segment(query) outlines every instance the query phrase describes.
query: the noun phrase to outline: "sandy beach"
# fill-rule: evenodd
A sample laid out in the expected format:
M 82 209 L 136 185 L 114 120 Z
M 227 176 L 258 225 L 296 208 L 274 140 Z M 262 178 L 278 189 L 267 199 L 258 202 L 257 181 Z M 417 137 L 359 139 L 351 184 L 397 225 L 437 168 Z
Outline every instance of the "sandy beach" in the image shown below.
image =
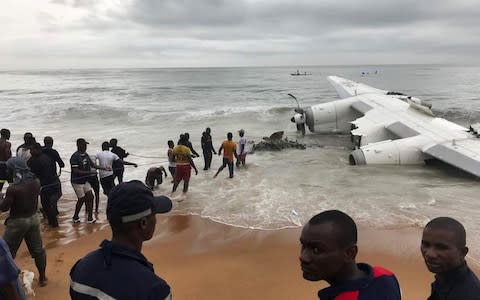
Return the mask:
M 158 216 L 157 228 L 153 239 L 145 243 L 143 252 L 154 265 L 156 273 L 169 282 L 173 290 L 174 299 L 316 299 L 316 291 L 325 286 L 325 283 L 303 281 L 298 261 L 300 228 L 269 231 L 252 230 L 228 226 L 195 216 Z M 428 298 L 432 277 L 423 264 L 419 250 L 418 241 L 421 235 L 420 229 L 414 228 L 375 230 L 360 228 L 359 237 L 359 261 L 386 267 L 395 272 L 399 280 L 405 299 L 419 300 Z M 37 281 L 33 282 L 36 296 L 29 299 L 68 299 L 69 279 L 69 270 L 76 260 L 97 247 L 102 240 L 110 238 L 110 231 L 107 225 L 94 225 L 98 230 L 91 230 L 65 245 L 55 245 L 54 234 L 45 235 L 48 259 L 47 272 L 49 282 L 47 287 L 40 288 Z M 23 269 L 34 270 L 37 275 L 33 262 L 23 243 L 15 262 Z

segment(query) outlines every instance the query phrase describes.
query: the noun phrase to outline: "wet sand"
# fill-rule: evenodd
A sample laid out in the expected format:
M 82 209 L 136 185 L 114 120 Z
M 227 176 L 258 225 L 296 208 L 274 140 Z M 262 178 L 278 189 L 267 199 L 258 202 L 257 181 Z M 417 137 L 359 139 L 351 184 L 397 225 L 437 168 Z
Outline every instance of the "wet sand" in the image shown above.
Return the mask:
M 298 238 L 301 228 L 269 231 L 263 231 L 239 228 L 223 225 L 195 216 L 158 216 L 157 228 L 153 239 L 145 243 L 143 251 L 147 258 L 154 264 L 156 273 L 168 281 L 173 290 L 174 299 L 315 299 L 317 290 L 325 286 L 325 283 L 309 282 L 302 279 L 298 258 L 299 252 Z M 359 254 L 358 261 L 364 261 L 374 265 L 381 265 L 395 272 L 400 282 L 405 299 L 426 299 L 429 293 L 432 276 L 426 269 L 421 259 L 418 244 L 421 232 L 418 228 L 375 230 L 361 228 L 359 234 Z M 71 238 L 67 244 L 55 242 L 58 237 L 49 229 L 44 235 L 48 258 L 47 275 L 49 279 L 48 287 L 38 288 L 38 282 L 34 281 L 35 299 L 68 299 L 69 271 L 75 261 L 97 247 L 102 240 L 110 237 L 109 227 L 104 223 L 92 225 L 81 224 L 78 228 L 68 224 L 61 225 L 66 227 L 70 226 L 75 234 L 69 233 Z M 23 269 L 34 270 L 37 277 L 33 261 L 29 256 L 23 243 L 15 262 Z

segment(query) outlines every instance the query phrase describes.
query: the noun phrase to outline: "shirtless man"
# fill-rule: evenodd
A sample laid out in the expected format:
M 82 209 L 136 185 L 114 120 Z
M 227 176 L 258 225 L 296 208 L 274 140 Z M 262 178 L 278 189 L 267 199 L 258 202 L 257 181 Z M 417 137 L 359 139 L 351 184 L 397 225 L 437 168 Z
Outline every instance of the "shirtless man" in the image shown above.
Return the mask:
M 6 162 L 12 155 L 11 150 L 11 143 L 9 142 L 10 134 L 10 130 L 4 128 L 0 130 L 0 193 L 1 193 L 4 183 L 8 180 Z
M 153 167 L 148 169 L 145 181 L 145 184 L 152 190 L 158 185 L 162 184 L 163 180 L 163 173 L 167 178 L 167 173 L 164 167 L 160 166 L 161 167 Z
M 173 179 L 175 176 L 176 165 L 175 158 L 173 154 L 174 142 L 171 140 L 170 139 L 167 143 L 169 148 L 167 153 L 169 164 L 168 168 L 170 173 L 172 177 L 172 183 L 174 182 Z
M 40 182 L 32 172 L 28 168 L 25 160 L 19 157 L 12 157 L 6 162 L 7 168 L 13 179 L 7 190 L 5 198 L 0 194 L 0 211 L 9 211 L 9 215 L 5 224 L 5 229 L 3 237 L 9 248 L 14 259 L 23 240 L 25 240 L 28 250 L 34 260 L 39 273 L 39 285 L 44 287 L 47 283 L 47 279 L 45 274 L 46 266 L 46 253 L 42 244 L 42 238 L 40 232 L 40 221 L 36 213 L 38 204 L 38 198 L 40 191 Z

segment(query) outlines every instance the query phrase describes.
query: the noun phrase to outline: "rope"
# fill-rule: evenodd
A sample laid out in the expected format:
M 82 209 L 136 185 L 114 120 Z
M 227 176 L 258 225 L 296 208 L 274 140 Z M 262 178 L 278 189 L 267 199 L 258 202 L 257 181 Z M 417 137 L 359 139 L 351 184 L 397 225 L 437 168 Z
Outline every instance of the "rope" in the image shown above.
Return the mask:
M 156 158 L 164 159 L 169 157 L 163 156 L 148 156 L 138 155 L 130 153 L 128 154 L 135 157 L 144 158 L 158 159 Z
M 72 181 L 69 179 L 58 182 L 42 186 L 41 185 L 41 190 L 48 187 L 60 185 L 63 183 L 68 183 Z M 142 164 L 137 165 L 137 167 L 142 166 L 158 165 L 164 163 L 168 163 L 168 161 L 162 161 L 158 162 L 153 162 Z M 96 173 L 91 173 L 93 174 L 83 175 L 85 176 L 76 177 L 76 179 L 81 179 L 96 176 Z M 71 174 L 73 172 L 66 170 L 63 171 L 63 172 Z M 121 168 L 115 168 L 111 171 L 119 170 L 123 169 Z M 60 173 L 57 177 L 58 178 L 60 177 Z

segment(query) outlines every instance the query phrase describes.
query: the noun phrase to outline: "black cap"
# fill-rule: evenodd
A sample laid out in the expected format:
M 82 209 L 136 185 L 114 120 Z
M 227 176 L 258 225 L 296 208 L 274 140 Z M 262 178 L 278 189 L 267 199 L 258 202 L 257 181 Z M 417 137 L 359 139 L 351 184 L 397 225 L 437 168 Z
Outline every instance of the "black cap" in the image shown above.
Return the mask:
M 121 183 L 113 188 L 108 196 L 107 211 L 107 217 L 110 223 L 115 223 L 113 224 L 133 222 L 151 214 L 168 213 L 172 208 L 172 202 L 168 197 L 162 196 L 154 197 L 152 191 L 140 181 L 136 180 Z
M 76 142 L 77 146 L 80 145 L 84 145 L 89 144 L 84 138 L 78 138 Z

